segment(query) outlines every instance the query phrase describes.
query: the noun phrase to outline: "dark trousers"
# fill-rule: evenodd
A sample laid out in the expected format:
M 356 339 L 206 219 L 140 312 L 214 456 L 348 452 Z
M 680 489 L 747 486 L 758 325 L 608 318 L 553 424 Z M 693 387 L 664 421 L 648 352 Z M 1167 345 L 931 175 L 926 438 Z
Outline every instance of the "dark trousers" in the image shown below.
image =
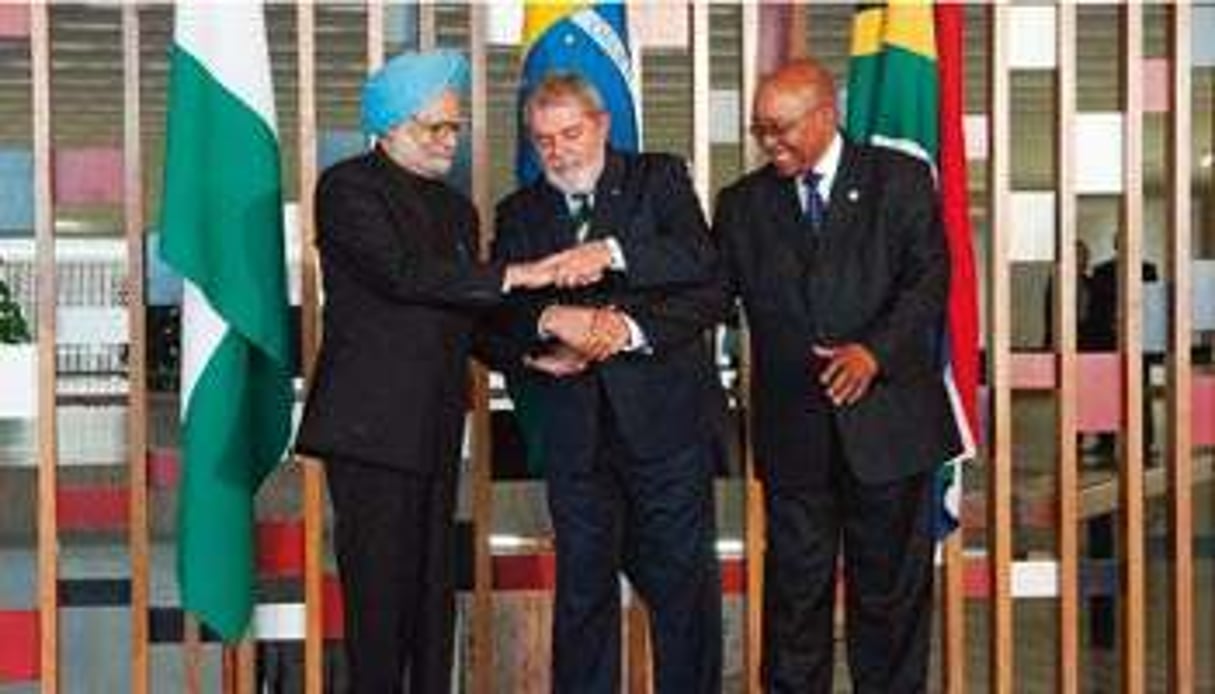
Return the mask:
M 717 448 L 705 442 L 662 458 L 642 459 L 630 454 L 620 440 L 610 435 L 584 460 L 551 461 L 547 469 L 548 499 L 556 536 L 557 580 L 553 635 L 553 691 L 562 694 L 614 694 L 619 693 L 621 624 L 619 571 L 623 570 L 649 607 L 656 691 L 665 694 L 715 694 L 721 690 L 721 612 L 720 583 L 715 547 L 715 524 L 712 480 Z
M 765 691 L 782 694 L 826 694 L 832 691 L 836 568 L 842 550 L 845 585 L 848 658 L 854 690 L 861 694 L 894 694 L 926 691 L 933 602 L 934 512 L 932 472 L 884 484 L 863 484 L 851 473 L 836 436 L 828 460 L 801 463 L 831 466 L 822 482 L 793 487 L 775 487 L 766 489 L 767 537 L 765 560 L 764 624 L 762 668 Z
M 450 691 L 453 647 L 454 601 L 454 538 L 453 521 L 456 467 L 443 465 L 439 474 L 425 476 L 338 459 L 326 461 L 326 475 L 335 513 L 336 550 L 342 586 L 346 651 L 350 676 L 349 691 L 353 694 L 443 694 Z

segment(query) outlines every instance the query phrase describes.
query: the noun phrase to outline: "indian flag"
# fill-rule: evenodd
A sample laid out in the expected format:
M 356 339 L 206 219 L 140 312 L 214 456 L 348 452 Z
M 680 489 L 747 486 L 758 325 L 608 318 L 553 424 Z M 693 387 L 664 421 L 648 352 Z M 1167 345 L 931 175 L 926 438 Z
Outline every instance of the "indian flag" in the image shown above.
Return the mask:
M 178 574 L 183 606 L 228 641 L 239 639 L 245 632 L 252 609 L 254 581 L 254 496 L 262 480 L 282 459 L 290 434 L 293 398 L 284 256 L 280 156 L 262 4 L 177 2 L 168 101 L 161 254 L 184 278 L 182 322 L 181 447 L 184 471 L 178 518 Z
M 941 341 L 944 376 L 964 449 L 959 457 L 943 463 L 937 482 L 941 502 L 937 536 L 943 536 L 957 527 L 961 500 L 961 462 L 975 456 L 978 379 L 978 323 L 977 290 L 968 208 L 963 130 L 963 21 L 961 5 L 897 1 L 886 4 L 860 6 L 854 15 L 847 97 L 846 130 L 853 139 L 897 149 L 928 162 L 937 177 L 951 266 L 947 313 Z

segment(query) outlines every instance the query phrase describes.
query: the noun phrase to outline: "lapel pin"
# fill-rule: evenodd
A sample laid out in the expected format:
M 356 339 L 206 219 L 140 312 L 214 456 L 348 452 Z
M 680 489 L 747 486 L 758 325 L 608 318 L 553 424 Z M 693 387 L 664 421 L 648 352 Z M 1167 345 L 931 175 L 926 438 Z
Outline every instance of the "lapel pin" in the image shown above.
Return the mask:
M 860 196 L 858 190 L 854 188 L 850 188 L 847 193 L 847 197 L 849 201 L 854 203 L 858 201 Z

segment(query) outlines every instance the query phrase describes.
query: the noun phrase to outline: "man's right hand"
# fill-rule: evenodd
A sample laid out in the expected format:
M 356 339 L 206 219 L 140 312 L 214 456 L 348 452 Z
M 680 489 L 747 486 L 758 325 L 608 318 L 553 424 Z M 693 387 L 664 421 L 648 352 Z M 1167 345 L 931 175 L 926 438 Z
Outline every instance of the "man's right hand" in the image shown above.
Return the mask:
M 557 265 L 549 259 L 528 262 L 513 263 L 506 266 L 504 276 L 503 291 L 508 292 L 515 289 L 539 289 L 547 287 L 553 284 L 556 278 Z

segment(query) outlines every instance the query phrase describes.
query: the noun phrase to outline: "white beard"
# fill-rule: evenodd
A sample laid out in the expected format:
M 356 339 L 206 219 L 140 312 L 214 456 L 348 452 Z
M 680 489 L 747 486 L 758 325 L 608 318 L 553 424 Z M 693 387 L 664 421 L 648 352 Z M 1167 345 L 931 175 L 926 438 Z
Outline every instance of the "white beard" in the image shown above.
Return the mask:
M 589 166 L 585 166 L 575 170 L 569 169 L 559 173 L 545 169 L 544 174 L 547 181 L 554 187 L 564 194 L 568 195 L 584 193 L 593 193 L 603 169 L 603 161 Z

